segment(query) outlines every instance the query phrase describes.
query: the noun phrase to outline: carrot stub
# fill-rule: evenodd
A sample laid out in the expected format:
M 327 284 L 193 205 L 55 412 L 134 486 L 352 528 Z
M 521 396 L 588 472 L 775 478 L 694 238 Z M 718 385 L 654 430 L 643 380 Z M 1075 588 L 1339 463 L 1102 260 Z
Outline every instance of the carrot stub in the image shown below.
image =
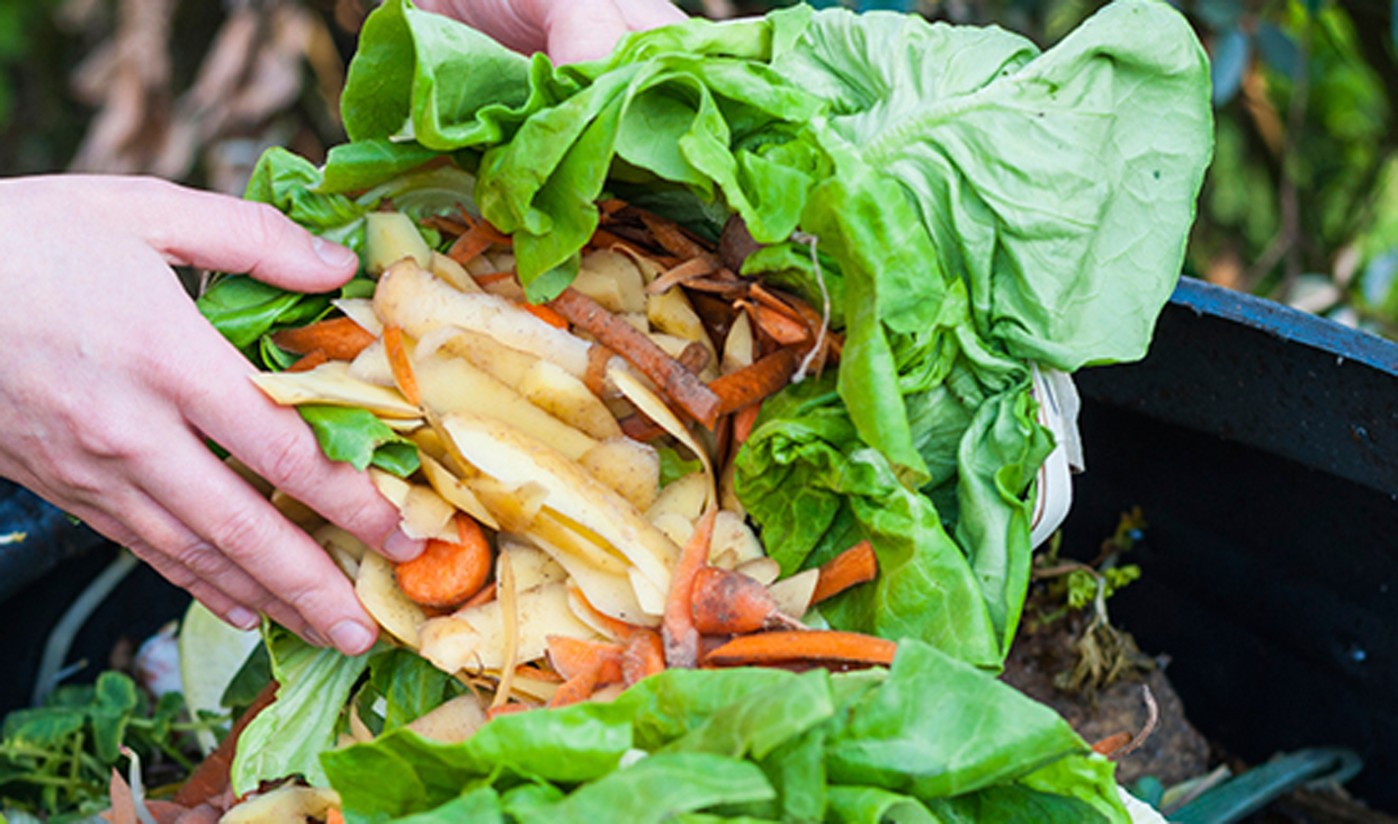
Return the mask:
M 805 662 L 829 665 L 862 666 L 887 665 L 891 663 L 897 650 L 895 642 L 874 636 L 831 630 L 781 630 L 739 636 L 706 654 L 703 661 L 708 667 L 755 666 Z
M 340 809 L 332 807 L 327 812 L 326 820 L 325 824 L 345 824 L 345 820 Z
M 819 568 L 818 577 L 812 597 L 812 603 L 818 603 L 858 584 L 874 580 L 877 576 L 878 570 L 877 557 L 869 541 L 864 540 L 841 553 Z
M 741 573 L 705 565 L 696 573 L 693 585 L 691 610 L 695 628 L 702 634 L 732 634 L 754 632 L 775 624 L 792 625 L 794 621 L 780 612 L 774 598 L 763 584 Z
M 412 560 L 396 564 L 395 574 L 400 587 L 408 598 L 425 607 L 445 609 L 461 604 L 482 589 L 491 570 L 492 553 L 480 525 L 467 515 L 457 514 L 458 543 L 429 538 L 422 554 Z
M 394 325 L 387 325 L 382 333 L 386 353 L 394 379 L 405 399 L 416 406 L 421 402 L 420 392 L 407 350 L 401 328 Z
M 700 634 L 694 624 L 691 604 L 696 576 L 706 564 L 718 509 L 711 505 L 699 520 L 672 573 L 671 585 L 662 622 L 662 636 L 665 661 L 668 667 L 695 668 L 698 663 Z
M 375 336 L 347 316 L 315 322 L 303 327 L 278 331 L 272 335 L 272 340 L 278 347 L 295 354 L 305 355 L 321 349 L 330 360 L 352 360 L 375 340 Z

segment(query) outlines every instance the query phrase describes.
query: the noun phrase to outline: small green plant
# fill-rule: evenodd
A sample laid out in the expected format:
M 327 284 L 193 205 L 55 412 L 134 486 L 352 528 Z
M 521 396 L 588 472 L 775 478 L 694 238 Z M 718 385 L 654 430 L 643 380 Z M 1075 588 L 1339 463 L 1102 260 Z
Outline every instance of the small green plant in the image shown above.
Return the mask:
M 37 813 L 55 821 L 71 820 L 106 808 L 109 776 L 122 758 L 123 745 L 136 753 L 146 768 L 146 782 L 154 787 L 173 785 L 191 770 L 198 753 L 193 734 L 199 730 L 219 731 L 227 724 L 224 716 L 189 719 L 183 696 L 170 692 L 152 702 L 128 675 L 117 671 L 106 671 L 93 684 L 65 686 L 54 691 L 42 707 L 15 710 L 6 717 L 0 732 L 0 795 L 5 798 L 6 813 Z

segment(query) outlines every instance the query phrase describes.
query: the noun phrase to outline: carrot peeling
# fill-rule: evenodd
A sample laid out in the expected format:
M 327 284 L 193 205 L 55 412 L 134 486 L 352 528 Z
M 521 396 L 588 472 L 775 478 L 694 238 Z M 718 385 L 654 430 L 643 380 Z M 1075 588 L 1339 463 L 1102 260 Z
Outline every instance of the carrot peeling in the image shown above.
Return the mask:
M 623 684 L 629 687 L 644 678 L 662 671 L 666 668 L 663 642 L 659 633 L 650 629 L 638 629 L 628 637 L 622 656 L 622 666 Z
M 512 242 L 510 237 L 500 232 L 483 220 L 474 220 L 470 228 L 460 235 L 448 250 L 447 255 L 463 267 L 494 245 L 509 246 Z
M 376 339 L 373 334 L 348 317 L 340 317 L 321 321 L 298 328 L 280 330 L 271 336 L 272 342 L 290 353 L 305 355 L 321 349 L 330 360 L 352 360 Z
M 622 356 L 648 378 L 685 413 L 706 427 L 712 429 L 720 412 L 720 399 L 707 385 L 681 363 L 667 354 L 646 335 L 602 307 L 590 298 L 570 287 L 549 304 L 575 326 L 592 335 L 604 346 Z
M 739 572 L 706 566 L 698 570 L 694 578 L 691 609 L 694 627 L 702 634 L 734 634 L 755 632 L 774 625 L 796 628 L 800 623 L 781 613 L 773 596 L 761 583 Z
M 662 622 L 662 635 L 665 663 L 670 667 L 693 668 L 698 665 L 700 633 L 694 623 L 691 605 L 696 577 L 707 561 L 718 509 L 711 505 L 695 525 L 694 531 L 684 548 L 672 573 L 671 585 Z
M 1093 743 L 1091 748 L 1095 753 L 1109 757 L 1130 743 L 1133 737 L 1131 733 L 1123 731 L 1108 736 Z
M 877 576 L 878 566 L 877 557 L 869 540 L 864 540 L 839 554 L 819 568 L 818 578 L 812 598 L 812 603 L 819 603 L 858 584 L 874 580 Z
M 401 328 L 394 325 L 388 325 L 384 327 L 383 338 L 386 353 L 395 382 L 406 400 L 411 404 L 420 405 L 421 398 L 417 383 Z
M 742 408 L 733 413 L 733 429 L 732 436 L 735 444 L 741 445 L 749 439 L 761 409 L 761 400 Z
M 299 372 L 306 372 L 326 363 L 330 360 L 324 349 L 316 349 L 304 355 L 288 367 L 285 371 L 294 373 Z
M 222 794 L 229 787 L 231 765 L 241 733 L 257 714 L 275 701 L 278 684 L 273 680 L 265 685 L 248 708 L 238 719 L 214 751 L 203 760 L 175 794 L 173 801 L 189 809 L 209 801 Z
M 502 715 L 508 715 L 527 711 L 535 708 L 527 704 L 516 702 L 512 702 L 489 708 L 486 711 L 487 720 L 491 720 Z
M 798 365 L 798 357 L 795 351 L 788 347 L 776 351 L 743 368 L 717 378 L 709 384 L 709 388 L 720 398 L 720 413 L 732 412 L 759 403 L 787 386 Z
M 498 595 L 498 589 L 495 582 L 491 582 L 483 587 L 473 595 L 460 605 L 463 609 L 481 605 L 495 601 Z
M 891 664 L 896 652 L 896 642 L 874 636 L 833 630 L 781 630 L 739 636 L 711 651 L 704 658 L 705 665 L 722 667 L 776 665 L 787 663 L 807 663 L 838 666 L 870 666 Z
M 457 514 L 459 543 L 429 538 L 422 554 L 416 558 L 396 565 L 395 574 L 400 587 L 408 598 L 423 606 L 440 609 L 455 607 L 478 593 L 484 586 L 492 566 L 492 553 L 481 527 L 475 520 L 464 514 Z
M 545 305 L 524 302 L 519 305 L 531 314 L 553 327 L 566 330 L 569 326 L 568 320 L 558 312 Z
M 810 331 L 804 322 L 792 317 L 788 314 L 760 303 L 752 303 L 747 306 L 755 324 L 765 335 L 780 345 L 789 345 L 807 343 L 811 338 Z
M 585 640 L 563 635 L 548 635 L 546 641 L 549 661 L 555 671 L 565 679 L 570 679 L 587 670 L 595 670 L 594 682 L 596 686 L 619 682 L 623 679 L 622 671 L 623 647 L 619 644 L 610 642 Z
M 345 820 L 343 814 L 339 808 L 332 807 L 327 810 L 325 824 L 345 824 Z
M 598 686 L 599 666 L 595 665 L 583 670 L 563 682 L 554 693 L 547 705 L 551 708 L 567 706 L 585 701 L 591 696 Z

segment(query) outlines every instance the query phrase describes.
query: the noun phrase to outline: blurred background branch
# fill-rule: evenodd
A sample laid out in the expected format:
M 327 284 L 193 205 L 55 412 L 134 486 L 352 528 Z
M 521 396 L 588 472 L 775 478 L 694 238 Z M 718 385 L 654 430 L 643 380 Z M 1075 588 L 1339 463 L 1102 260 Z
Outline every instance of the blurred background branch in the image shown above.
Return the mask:
M 1213 64 L 1217 151 L 1205 187 L 1188 253 L 1187 272 L 1219 284 L 1260 294 L 1391 337 L 1398 337 L 1398 135 L 1393 122 L 1398 93 L 1398 0 L 1177 0 L 1210 52 Z M 343 137 L 335 103 L 357 29 L 374 0 L 228 0 L 221 4 L 175 0 L 0 0 L 0 170 L 7 174 L 65 170 L 147 173 L 239 193 L 258 154 L 269 145 L 285 145 L 315 160 Z M 812 5 L 914 12 L 949 23 L 1002 25 L 1047 47 L 1102 5 L 1094 0 L 822 0 Z M 717 18 L 760 13 L 780 3 L 745 0 L 683 0 L 685 11 Z

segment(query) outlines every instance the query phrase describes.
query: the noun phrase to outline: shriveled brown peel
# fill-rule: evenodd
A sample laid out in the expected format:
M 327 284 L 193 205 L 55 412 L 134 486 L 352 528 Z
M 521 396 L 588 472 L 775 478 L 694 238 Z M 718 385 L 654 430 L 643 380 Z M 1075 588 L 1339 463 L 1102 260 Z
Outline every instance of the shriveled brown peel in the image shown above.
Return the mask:
M 592 335 L 604 346 L 621 356 L 649 379 L 677 406 L 693 419 L 708 428 L 715 426 L 720 410 L 720 399 L 701 379 L 677 360 L 667 354 L 647 336 L 575 289 L 567 288 L 549 305 L 576 327 Z

